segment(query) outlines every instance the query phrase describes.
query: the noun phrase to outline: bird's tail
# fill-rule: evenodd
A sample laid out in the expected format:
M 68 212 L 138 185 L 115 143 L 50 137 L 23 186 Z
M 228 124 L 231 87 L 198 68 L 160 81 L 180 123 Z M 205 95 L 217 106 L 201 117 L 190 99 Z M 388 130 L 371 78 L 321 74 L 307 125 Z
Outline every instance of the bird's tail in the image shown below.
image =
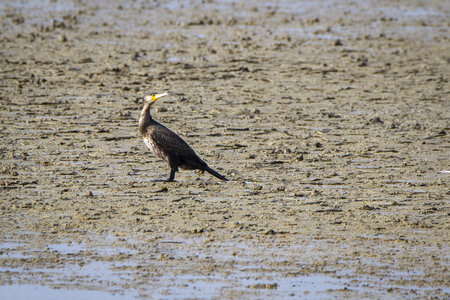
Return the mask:
M 228 181 L 227 177 L 226 179 L 225 177 L 214 170 L 208 167 L 206 167 L 205 170 L 212 175 L 224 181 Z

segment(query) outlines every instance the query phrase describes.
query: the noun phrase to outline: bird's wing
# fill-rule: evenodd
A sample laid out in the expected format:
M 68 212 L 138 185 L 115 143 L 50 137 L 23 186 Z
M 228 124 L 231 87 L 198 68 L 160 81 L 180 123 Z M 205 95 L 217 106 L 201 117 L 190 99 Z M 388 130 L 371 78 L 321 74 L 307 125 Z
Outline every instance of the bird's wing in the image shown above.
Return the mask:
M 197 157 L 197 156 L 193 149 L 181 138 L 173 132 L 167 128 L 161 125 L 154 129 L 151 133 L 151 137 L 158 148 L 162 149 L 167 152 L 174 153 L 181 156 L 192 156 Z

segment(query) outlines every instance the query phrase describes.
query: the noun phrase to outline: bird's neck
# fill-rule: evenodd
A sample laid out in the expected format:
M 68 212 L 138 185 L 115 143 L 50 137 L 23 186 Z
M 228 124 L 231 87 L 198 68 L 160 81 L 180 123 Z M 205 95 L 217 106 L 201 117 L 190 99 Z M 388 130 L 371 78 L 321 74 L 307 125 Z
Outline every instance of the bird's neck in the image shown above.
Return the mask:
M 146 128 L 153 120 L 150 114 L 150 106 L 151 106 L 150 102 L 145 102 L 144 105 L 143 109 L 142 109 L 139 121 L 139 126 L 141 133 L 144 133 Z

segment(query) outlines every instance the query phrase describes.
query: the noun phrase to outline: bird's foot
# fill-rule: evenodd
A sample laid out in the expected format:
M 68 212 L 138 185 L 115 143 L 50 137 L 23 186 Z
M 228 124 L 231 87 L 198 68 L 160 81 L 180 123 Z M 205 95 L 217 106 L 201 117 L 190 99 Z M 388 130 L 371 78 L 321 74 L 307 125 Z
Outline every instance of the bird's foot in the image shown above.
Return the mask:
M 152 180 L 152 182 L 176 182 L 176 180 L 162 179 L 156 179 Z

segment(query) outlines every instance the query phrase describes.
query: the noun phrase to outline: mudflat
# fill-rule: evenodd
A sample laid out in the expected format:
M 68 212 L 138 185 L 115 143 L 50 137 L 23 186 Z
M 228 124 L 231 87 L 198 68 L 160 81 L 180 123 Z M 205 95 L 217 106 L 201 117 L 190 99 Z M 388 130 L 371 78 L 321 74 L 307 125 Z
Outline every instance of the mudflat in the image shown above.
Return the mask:
M 5 296 L 43 286 L 52 291 L 76 297 L 89 290 L 116 298 L 329 298 L 449 298 L 449 257 L 450 249 L 449 194 L 450 41 L 448 1 L 347 1 L 282 1 L 275 3 L 260 1 L 94 1 L 60 1 L 0 3 L 1 26 L 0 39 L 0 196 L 0 289 Z M 139 135 L 138 122 L 144 94 L 167 91 L 170 95 L 153 104 L 151 116 L 183 137 L 210 166 L 231 180 L 225 183 L 206 173 L 180 171 L 174 184 L 151 181 L 169 176 L 169 166 L 149 152 Z

